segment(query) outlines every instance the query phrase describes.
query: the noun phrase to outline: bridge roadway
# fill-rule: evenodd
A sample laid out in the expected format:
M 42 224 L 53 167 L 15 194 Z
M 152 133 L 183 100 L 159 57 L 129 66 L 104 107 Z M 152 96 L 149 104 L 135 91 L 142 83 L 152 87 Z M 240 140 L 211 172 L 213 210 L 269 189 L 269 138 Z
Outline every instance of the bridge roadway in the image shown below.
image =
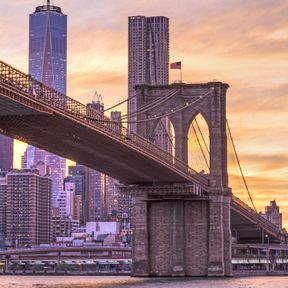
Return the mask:
M 242 201 L 233 194 L 231 204 L 231 228 L 232 236 L 236 239 L 238 243 L 265 243 L 265 238 L 269 237 L 270 243 L 288 243 L 288 234 L 281 229 L 276 226 L 266 219 L 261 216 L 255 211 Z
M 144 138 L 134 133 L 130 133 L 118 123 L 113 122 L 97 111 L 47 87 L 18 70 L 0 61 L 0 132 L 9 136 L 23 141 L 61 156 L 75 161 L 116 178 L 125 184 L 174 183 L 194 182 L 198 183 L 203 187 L 208 187 L 208 180 L 171 155 Z

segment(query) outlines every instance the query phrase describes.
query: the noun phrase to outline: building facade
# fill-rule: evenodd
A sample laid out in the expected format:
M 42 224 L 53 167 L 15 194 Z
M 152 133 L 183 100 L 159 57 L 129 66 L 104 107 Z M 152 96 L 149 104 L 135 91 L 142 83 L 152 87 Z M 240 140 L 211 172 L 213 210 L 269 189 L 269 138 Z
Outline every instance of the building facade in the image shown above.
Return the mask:
M 61 12 L 61 8 L 51 5 L 48 2 L 47 5 L 38 6 L 33 14 L 30 14 L 29 29 L 29 72 L 32 77 L 50 87 L 55 89 L 61 93 L 66 94 L 67 44 L 67 16 Z
M 67 61 L 67 16 L 61 12 L 61 8 L 50 4 L 49 0 L 42 6 L 38 6 L 33 14 L 30 14 L 29 23 L 29 73 L 33 78 L 58 91 L 66 95 Z M 60 157 L 37 148 L 28 146 L 27 161 L 28 168 L 36 164 L 40 161 L 44 161 L 51 168 L 52 190 L 52 205 L 57 206 L 56 200 L 58 193 L 62 190 L 63 180 L 65 176 L 66 166 L 66 160 Z
M 57 237 L 69 237 L 71 236 L 72 222 L 67 216 L 61 216 L 59 207 L 53 207 L 52 210 L 51 220 L 52 230 L 52 241 L 55 242 L 56 242 Z
M 57 207 L 59 208 L 60 214 L 61 216 L 65 216 L 72 220 L 75 219 L 74 210 L 75 204 L 74 206 L 75 200 L 75 183 L 71 182 L 65 182 L 63 191 L 60 192 L 57 196 Z
M 282 212 L 281 214 L 279 210 L 279 206 L 277 206 L 277 204 L 275 200 L 269 202 L 271 204 L 265 207 L 265 213 L 260 213 L 261 216 L 268 220 L 276 226 L 281 229 L 282 229 Z
M 8 137 L 4 135 L 0 135 L 0 170 L 3 171 L 9 171 L 13 166 L 13 139 Z
M 129 114 L 128 120 L 132 122 L 138 120 L 135 113 L 136 109 L 136 93 L 133 86 L 140 84 L 161 85 L 169 84 L 169 18 L 161 16 L 157 17 L 133 16 L 128 18 L 128 100 L 128 116 Z M 130 123 L 128 128 L 132 131 L 136 131 L 136 123 Z
M 7 209 L 7 180 L 6 173 L 8 172 L 0 172 L 0 249 L 5 247 L 6 231 L 6 227 Z
M 7 174 L 6 219 L 6 235 L 9 246 L 16 247 L 20 247 L 44 244 L 49 244 L 51 241 L 51 193 L 52 189 L 50 175 L 40 175 L 39 169 L 24 169 L 22 170 L 12 170 Z
M 73 183 L 75 188 L 74 195 L 74 204 L 73 202 L 74 208 L 74 218 L 75 220 L 79 220 L 82 226 L 84 223 L 84 214 L 83 214 L 85 209 L 84 204 L 85 199 L 86 177 L 86 170 L 85 166 L 76 164 L 78 165 L 74 166 L 69 166 L 68 169 L 68 173 L 69 175 L 65 178 L 64 182 L 64 186 L 70 183 L 70 184 Z

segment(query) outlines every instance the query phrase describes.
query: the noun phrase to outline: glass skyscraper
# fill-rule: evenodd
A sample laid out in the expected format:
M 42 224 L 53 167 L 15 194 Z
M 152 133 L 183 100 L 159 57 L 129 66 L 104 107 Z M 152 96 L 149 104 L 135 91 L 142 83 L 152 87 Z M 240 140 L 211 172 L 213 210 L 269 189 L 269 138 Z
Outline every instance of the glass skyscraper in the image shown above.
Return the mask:
M 66 72 L 67 50 L 67 16 L 63 14 L 60 7 L 52 6 L 48 0 L 47 5 L 37 7 L 34 13 L 30 15 L 29 30 L 29 72 L 32 77 L 66 95 Z
M 33 14 L 30 14 L 29 29 L 29 73 L 32 77 L 48 86 L 53 88 L 66 95 L 67 39 L 67 16 L 61 12 L 61 8 L 50 4 L 49 0 L 42 6 L 38 6 Z M 65 159 L 34 147 L 29 146 L 27 156 L 27 166 L 36 165 L 39 160 L 44 160 L 47 165 L 51 167 L 52 189 L 52 205 L 56 207 L 56 198 L 58 193 L 62 190 L 63 180 L 65 176 L 66 164 Z

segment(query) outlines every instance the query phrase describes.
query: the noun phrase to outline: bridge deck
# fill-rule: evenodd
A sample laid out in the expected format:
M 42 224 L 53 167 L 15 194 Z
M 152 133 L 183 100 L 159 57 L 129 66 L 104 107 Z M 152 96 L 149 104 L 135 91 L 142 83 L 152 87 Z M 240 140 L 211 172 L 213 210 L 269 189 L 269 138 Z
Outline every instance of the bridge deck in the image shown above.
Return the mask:
M 14 68 L 0 61 L 0 132 L 14 138 L 19 139 L 35 146 L 80 163 L 116 178 L 125 184 L 154 183 L 171 183 L 196 182 L 205 187 L 208 183 L 207 179 L 200 175 L 173 156 L 137 134 L 130 133 L 118 123 L 113 122 L 97 111 L 78 102 L 46 86 Z
M 237 197 L 233 195 L 231 203 L 231 224 L 232 234 L 237 234 L 238 241 L 243 242 L 251 242 L 260 243 L 264 241 L 263 237 L 266 235 L 269 237 L 271 243 L 287 243 L 288 235 L 281 229 L 273 224 L 268 220 L 261 216 L 255 211 Z

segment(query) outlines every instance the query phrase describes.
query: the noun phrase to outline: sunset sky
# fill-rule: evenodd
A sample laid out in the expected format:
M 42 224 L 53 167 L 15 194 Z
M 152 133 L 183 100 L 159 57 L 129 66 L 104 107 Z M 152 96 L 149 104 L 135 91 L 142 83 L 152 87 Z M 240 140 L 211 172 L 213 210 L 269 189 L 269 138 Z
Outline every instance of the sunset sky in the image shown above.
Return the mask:
M 91 101 L 95 90 L 101 93 L 107 107 L 127 97 L 127 44 L 128 16 L 138 15 L 153 16 L 163 15 L 170 18 L 170 61 L 183 61 L 183 82 L 207 82 L 215 79 L 230 84 L 227 100 L 228 117 L 239 155 L 250 189 L 253 193 L 257 208 L 261 211 L 274 198 L 281 207 L 281 211 L 284 215 L 286 227 L 288 227 L 288 112 L 288 24 L 288 0 L 282 0 L 156 0 L 83 0 L 54 0 L 54 4 L 62 7 L 63 12 L 68 15 L 68 95 L 84 103 Z M 35 6 L 43 5 L 43 0 L 0 0 L 0 34 L 1 38 L 0 59 L 26 72 L 28 68 L 28 27 L 29 13 L 34 12 Z M 19 165 L 24 145 L 16 144 L 15 166 Z M 171 83 L 178 79 L 178 71 L 172 71 L 170 75 Z M 248 198 L 235 188 L 234 192 L 244 200 Z M 238 184 L 231 174 L 231 186 Z

